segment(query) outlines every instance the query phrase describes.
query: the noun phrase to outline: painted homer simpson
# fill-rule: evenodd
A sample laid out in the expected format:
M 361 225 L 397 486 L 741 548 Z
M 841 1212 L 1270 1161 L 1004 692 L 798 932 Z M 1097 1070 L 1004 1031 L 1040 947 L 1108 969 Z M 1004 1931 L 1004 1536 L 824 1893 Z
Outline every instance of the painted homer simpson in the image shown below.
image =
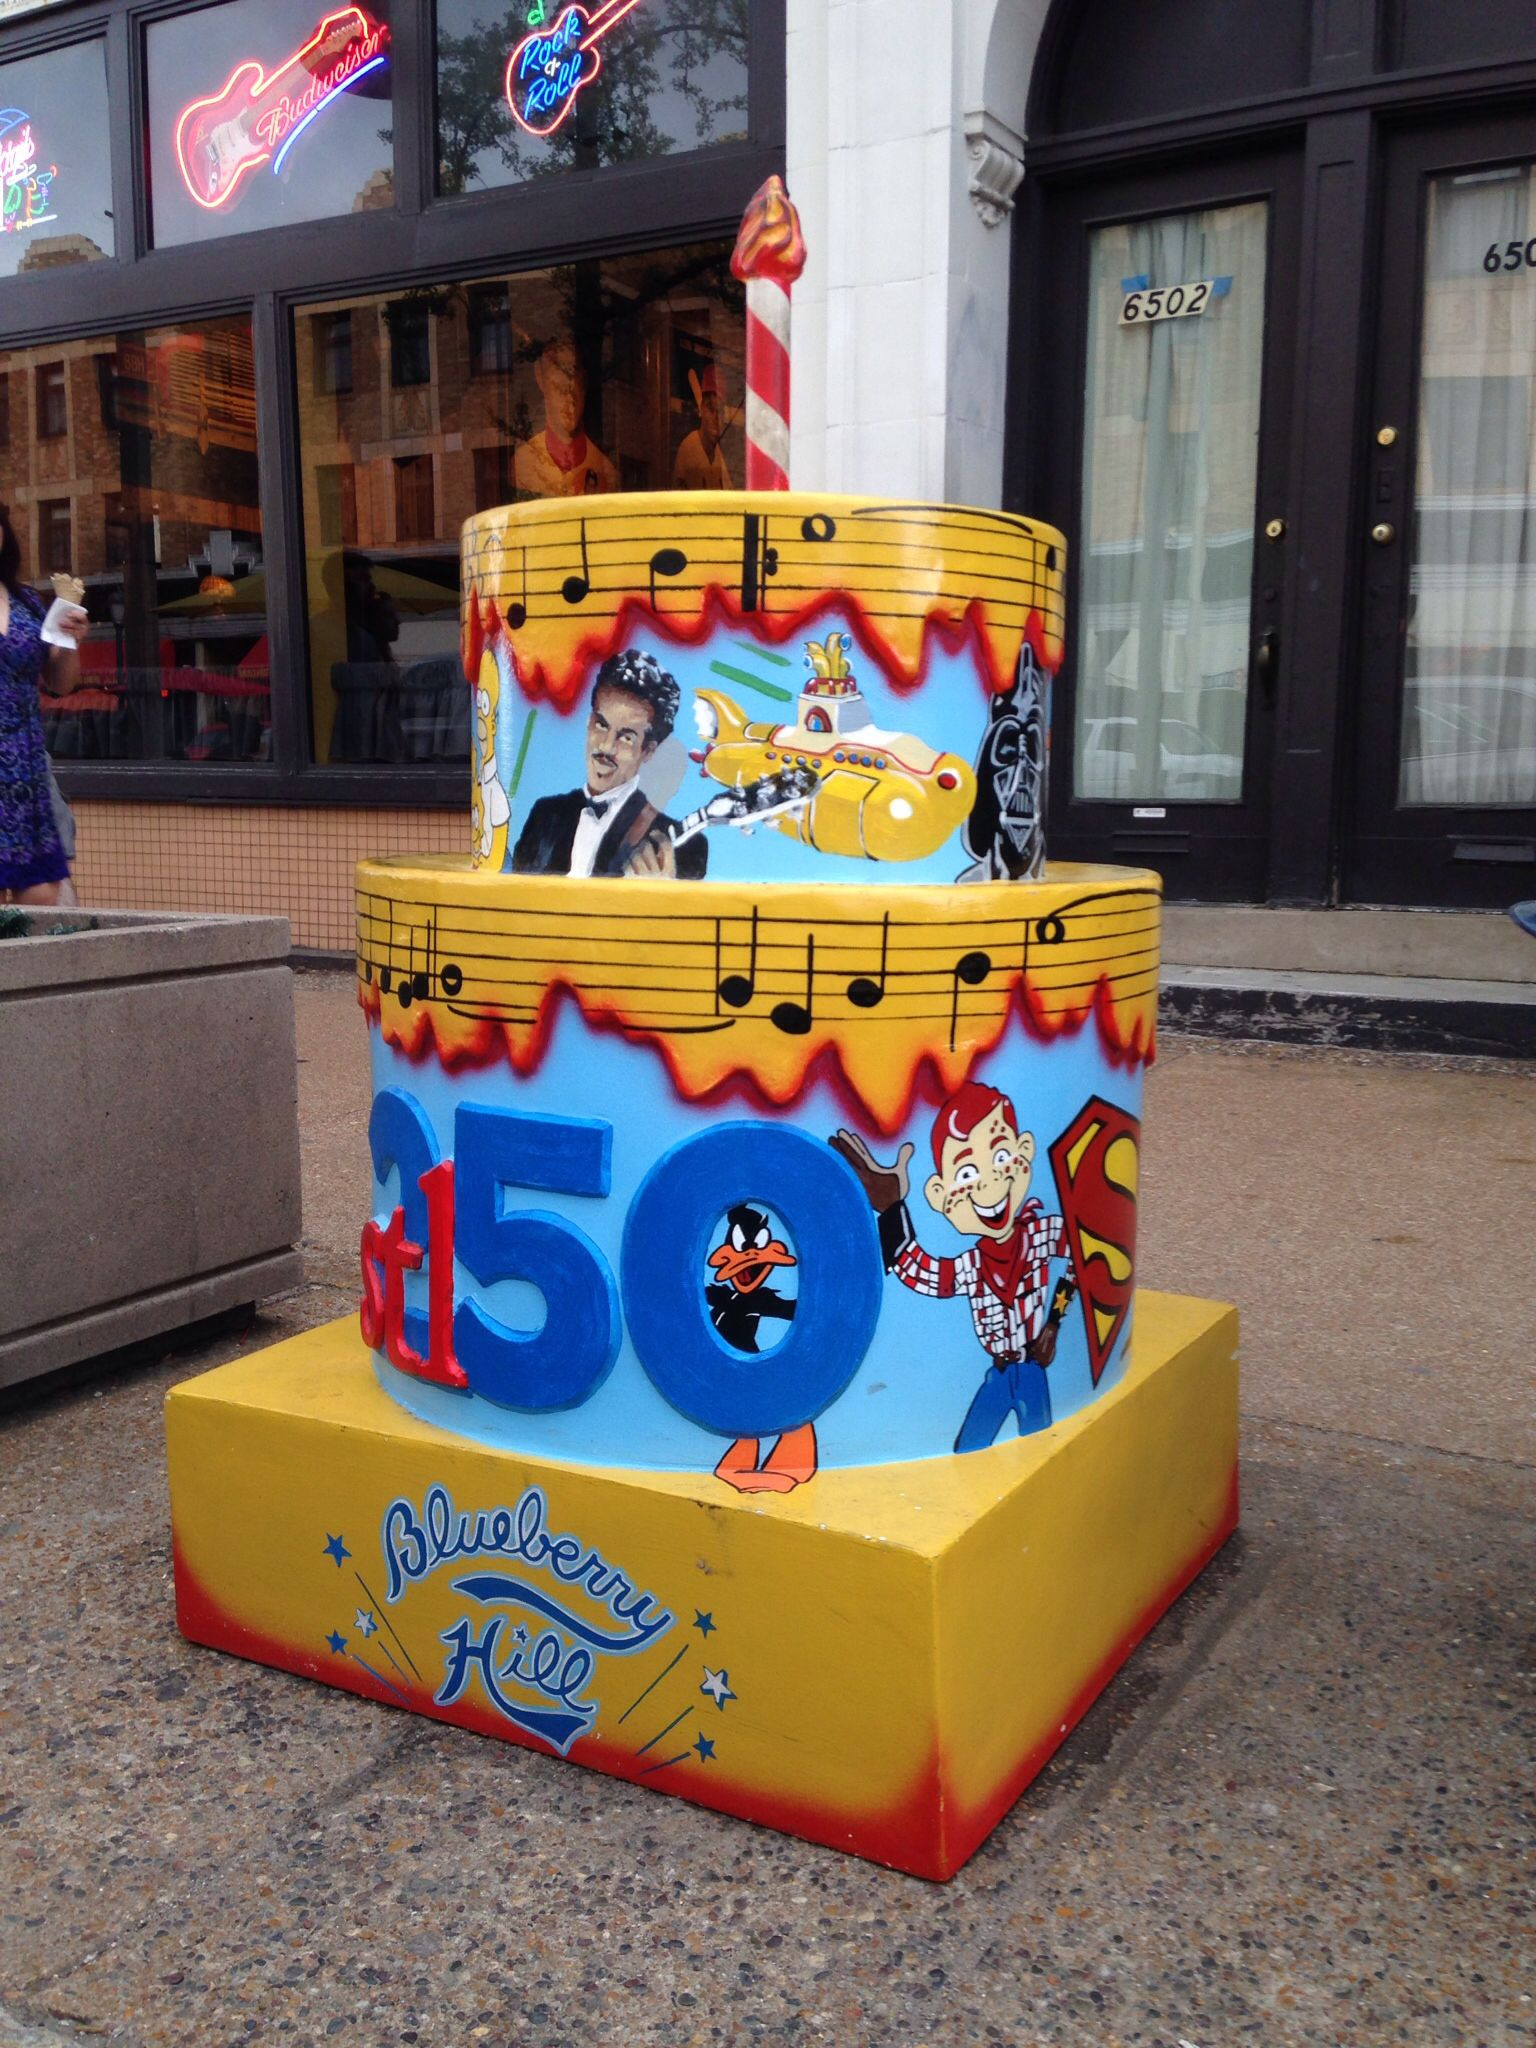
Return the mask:
M 980 1449 L 995 1443 L 1011 1411 L 1023 1436 L 1047 1428 L 1053 1418 L 1046 1371 L 1055 1355 L 1058 1329 L 1076 1290 L 1065 1221 L 1028 1194 L 1036 1140 L 1021 1129 L 1013 1103 L 996 1089 L 969 1079 L 941 1106 L 931 1131 L 935 1171 L 923 1187 L 928 1204 L 975 1245 L 957 1256 L 935 1256 L 916 1242 L 906 1204 L 911 1143 L 903 1145 L 893 1165 L 881 1166 L 858 1135 L 842 1129 L 830 1142 L 856 1175 L 877 1216 L 886 1268 L 915 1293 L 937 1298 L 968 1297 L 977 1337 L 990 1362 L 954 1442 L 957 1453 Z M 1063 1260 L 1064 1270 L 1052 1291 L 1049 1270 L 1052 1259 Z

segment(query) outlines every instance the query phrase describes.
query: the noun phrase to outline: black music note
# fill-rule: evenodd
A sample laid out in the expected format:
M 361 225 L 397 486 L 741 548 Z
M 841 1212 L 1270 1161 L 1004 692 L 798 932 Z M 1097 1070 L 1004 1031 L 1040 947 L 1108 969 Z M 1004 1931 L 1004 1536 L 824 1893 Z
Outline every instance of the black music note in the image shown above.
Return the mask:
M 808 542 L 826 543 L 835 538 L 837 529 L 835 520 L 828 514 L 812 514 L 803 519 L 801 523 L 801 537 Z
M 656 581 L 658 576 L 675 577 L 684 572 L 688 566 L 687 556 L 680 549 L 668 547 L 659 549 L 652 554 L 649 561 L 650 583 L 650 603 L 654 611 L 657 602 Z
M 882 921 L 881 965 L 876 976 L 857 976 L 848 983 L 847 995 L 850 1002 L 861 1009 L 874 1009 L 884 1000 L 887 969 L 890 918 L 887 912 Z
M 386 904 L 388 927 L 384 950 L 384 963 L 380 968 L 379 983 L 381 994 L 390 994 L 393 983 L 393 899 L 387 899 Z
M 527 624 L 528 615 L 528 578 L 526 548 L 519 548 L 522 592 L 521 598 L 506 607 L 505 620 L 510 630 L 517 631 Z
M 413 924 L 408 931 L 408 956 L 406 970 L 400 977 L 397 990 L 398 998 L 402 1008 L 409 1008 L 416 992 L 416 929 Z
M 963 954 L 954 964 L 952 972 L 952 997 L 949 1039 L 949 1048 L 952 1052 L 955 1048 L 959 1008 L 959 996 L 961 984 L 971 987 L 979 986 L 993 970 L 990 955 L 978 950 Z
M 438 987 L 451 998 L 459 993 L 463 984 L 462 969 L 455 963 L 438 963 L 437 913 L 433 911 L 429 916 L 424 937 L 425 972 L 417 972 L 410 983 L 416 998 L 425 999 Z
M 755 611 L 766 596 L 766 581 L 779 572 L 779 552 L 768 542 L 768 521 L 766 515 L 746 514 L 743 520 L 743 549 L 741 587 L 743 612 Z
M 752 999 L 755 989 L 758 942 L 758 911 L 754 908 L 751 921 L 750 954 L 747 975 L 729 975 L 717 980 L 717 991 L 719 999 L 734 1009 L 744 1008 Z M 719 942 L 719 926 L 717 922 L 717 949 Z
M 1063 919 L 1058 915 L 1052 914 L 1038 921 L 1035 930 L 1036 941 L 1041 944 L 1052 945 L 1063 943 L 1067 935 Z
M 814 935 L 807 935 L 804 1002 L 785 1000 L 775 1005 L 770 1013 L 770 1020 L 776 1028 L 788 1035 L 804 1035 L 810 1031 L 813 1021 Z
M 580 575 L 571 575 L 565 578 L 561 587 L 562 598 L 568 605 L 576 605 L 584 602 L 591 592 L 590 570 L 587 548 L 586 522 L 583 518 L 580 522 L 580 545 L 582 569 Z

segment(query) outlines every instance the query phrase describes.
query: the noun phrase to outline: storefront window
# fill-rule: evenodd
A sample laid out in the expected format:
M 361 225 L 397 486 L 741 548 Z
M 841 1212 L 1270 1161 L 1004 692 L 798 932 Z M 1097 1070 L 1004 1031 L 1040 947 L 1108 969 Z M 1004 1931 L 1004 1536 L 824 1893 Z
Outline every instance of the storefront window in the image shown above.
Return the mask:
M 270 755 L 269 672 L 250 321 L 227 318 L 10 353 L 0 360 L 10 406 L 6 483 L 11 520 L 23 548 L 23 575 L 44 589 L 53 573 L 74 573 L 84 582 L 91 629 L 82 651 L 82 686 L 63 698 L 41 697 L 50 748 L 57 758 L 252 763 Z
M 0 276 L 22 275 L 114 254 L 104 44 L 91 40 L 0 66 Z
M 510 6 L 491 0 L 437 0 L 438 189 L 448 196 L 568 170 L 634 161 L 746 139 L 749 0 L 611 0 L 582 10 L 523 0 Z
M 519 498 L 649 488 L 727 488 L 742 479 L 743 307 L 724 243 L 641 256 L 586 261 L 561 268 L 303 309 L 294 317 L 314 750 L 318 762 L 439 763 L 468 759 L 469 697 L 459 658 L 459 532 L 472 512 Z M 329 389 L 323 367 L 343 317 L 350 330 L 348 388 Z
M 385 0 L 326 7 L 323 0 L 225 0 L 223 4 L 149 26 L 146 35 L 147 111 L 154 243 L 163 246 L 392 205 L 390 118 L 391 79 L 389 10 Z
M 1400 740 L 1398 801 L 1405 806 L 1526 807 L 1536 802 L 1536 405 L 1536 270 L 1525 263 L 1536 256 L 1536 166 L 1526 164 L 1434 178 L 1428 187 L 1413 551 Z
M 1090 312 L 1083 462 L 1084 552 L 1076 627 L 1077 669 L 1074 797 L 1114 802 L 1236 802 L 1241 798 L 1250 657 L 1255 505 L 1269 223 L 1267 205 L 1258 201 L 1094 228 L 1090 244 Z

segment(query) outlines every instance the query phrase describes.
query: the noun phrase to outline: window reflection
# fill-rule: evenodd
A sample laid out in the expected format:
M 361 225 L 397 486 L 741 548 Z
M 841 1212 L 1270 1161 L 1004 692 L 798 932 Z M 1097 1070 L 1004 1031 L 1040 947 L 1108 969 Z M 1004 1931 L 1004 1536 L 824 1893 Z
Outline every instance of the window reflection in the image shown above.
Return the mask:
M 82 686 L 63 698 L 40 698 L 51 752 L 67 759 L 255 761 L 270 750 L 269 682 L 250 323 L 231 319 L 173 326 L 5 355 L 0 373 L 9 404 L 6 470 L 11 517 L 23 549 L 23 572 L 45 589 L 50 574 L 72 572 L 84 580 L 91 628 L 81 652 Z
M 561 6 L 498 5 L 496 0 L 437 0 L 437 57 L 439 188 L 445 196 L 562 172 L 656 157 L 746 139 L 750 0 L 640 0 L 632 7 L 594 5 L 586 11 L 600 38 L 581 71 L 585 83 L 550 95 L 551 66 L 560 86 L 570 74 L 571 52 L 556 48 L 566 16 Z M 528 126 L 515 118 L 507 97 L 509 59 L 526 45 L 527 63 L 509 67 L 527 78 L 519 103 Z M 547 104 L 529 104 L 528 91 L 535 84 Z
M 723 243 L 305 308 L 294 316 L 314 749 L 319 762 L 425 764 L 467 761 L 469 697 L 459 658 L 459 532 L 471 513 L 520 498 L 670 487 L 723 488 L 742 473 L 742 295 Z M 346 331 L 347 378 L 343 382 L 328 368 Z

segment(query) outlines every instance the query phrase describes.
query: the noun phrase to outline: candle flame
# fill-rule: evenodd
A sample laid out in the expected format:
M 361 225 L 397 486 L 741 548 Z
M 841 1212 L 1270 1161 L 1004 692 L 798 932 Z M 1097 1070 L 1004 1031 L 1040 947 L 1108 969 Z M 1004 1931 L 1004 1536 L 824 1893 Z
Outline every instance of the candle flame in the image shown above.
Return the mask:
M 802 273 L 807 255 L 797 212 L 780 177 L 773 174 L 759 187 L 745 210 L 731 262 L 732 274 L 744 282 L 765 277 L 788 289 Z

